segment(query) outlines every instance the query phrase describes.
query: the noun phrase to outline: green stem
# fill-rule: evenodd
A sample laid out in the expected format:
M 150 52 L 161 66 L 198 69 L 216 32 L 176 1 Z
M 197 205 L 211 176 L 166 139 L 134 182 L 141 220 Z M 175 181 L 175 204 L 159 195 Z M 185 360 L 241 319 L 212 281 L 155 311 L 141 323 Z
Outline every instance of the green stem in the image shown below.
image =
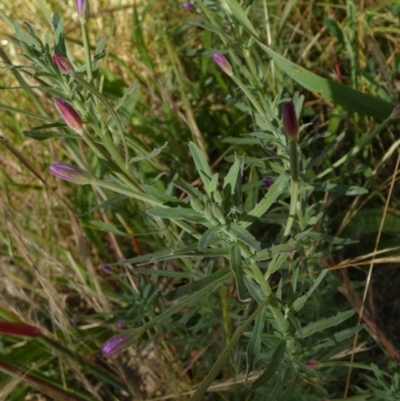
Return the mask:
M 85 59 L 87 74 L 89 82 L 92 82 L 93 78 L 92 65 L 91 60 L 90 47 L 87 29 L 86 23 L 86 19 L 81 19 L 81 23 L 82 37 L 84 48 Z
M 297 138 L 289 139 L 290 162 L 291 182 L 291 198 L 289 211 L 289 215 L 284 232 L 284 237 L 287 237 L 290 233 L 294 220 L 296 214 L 296 210 L 298 198 L 298 193 L 299 171 L 298 161 L 297 142 Z

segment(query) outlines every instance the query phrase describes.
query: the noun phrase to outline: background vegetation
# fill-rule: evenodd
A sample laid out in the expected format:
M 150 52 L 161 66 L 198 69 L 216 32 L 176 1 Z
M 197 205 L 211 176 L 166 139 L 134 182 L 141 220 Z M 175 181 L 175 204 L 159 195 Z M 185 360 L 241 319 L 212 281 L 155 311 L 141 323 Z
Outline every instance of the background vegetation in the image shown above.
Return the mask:
M 174 0 L 147 1 L 91 0 L 87 26 L 93 54 L 97 88 L 117 111 L 135 168 L 134 181 L 152 201 L 163 204 L 162 211 L 134 197 L 96 185 L 79 186 L 54 178 L 46 170 L 55 161 L 89 169 L 97 178 L 127 190 L 116 165 L 101 159 L 60 120 L 52 99 L 68 92 L 88 126 L 107 125 L 120 155 L 126 150 L 108 111 L 91 91 L 58 72 L 50 57 L 65 44 L 80 76 L 85 78 L 85 61 L 80 24 L 74 1 L 1 1 L 0 128 L 0 199 L 2 222 L 0 229 L 0 321 L 21 321 L 40 328 L 42 335 L 36 338 L 2 336 L 0 344 L 0 398 L 9 400 L 40 399 L 116 400 L 206 399 L 211 400 L 318 400 L 323 399 L 400 400 L 399 268 L 400 230 L 398 168 L 400 157 L 397 121 L 388 118 L 398 101 L 400 3 L 395 1 L 233 1 L 197 1 L 193 13 Z M 281 103 L 290 99 L 294 97 L 300 116 L 300 195 L 295 222 L 289 240 L 284 234 L 290 200 L 289 155 L 280 117 Z M 189 199 L 198 197 L 203 206 L 220 205 L 226 220 L 243 219 L 263 201 L 271 204 L 242 231 L 224 231 L 217 221 L 170 212 L 174 206 L 192 211 Z M 110 337 L 147 324 L 129 348 L 113 357 L 102 356 L 101 347 Z M 239 84 L 222 72 L 212 58 L 213 53 L 221 52 L 231 63 Z M 254 263 L 273 289 L 273 297 L 265 294 Z M 218 176 L 207 191 L 206 161 Z M 23 57 L 39 44 L 36 40 L 49 44 L 31 58 Z M 268 189 L 261 180 L 269 175 L 276 182 Z M 222 190 L 226 182 L 233 185 L 232 194 Z M 64 19 L 62 31 L 54 12 Z M 94 141 L 106 151 L 103 139 Z M 179 304 L 175 314 L 164 314 Z

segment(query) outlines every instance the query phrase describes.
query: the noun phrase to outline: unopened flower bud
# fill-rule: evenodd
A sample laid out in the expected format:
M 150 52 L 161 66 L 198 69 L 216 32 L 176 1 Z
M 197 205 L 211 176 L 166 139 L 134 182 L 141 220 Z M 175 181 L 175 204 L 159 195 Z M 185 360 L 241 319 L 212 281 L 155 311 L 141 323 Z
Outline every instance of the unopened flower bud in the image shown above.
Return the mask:
M 311 360 L 307 362 L 306 361 L 306 366 L 310 369 L 314 370 L 318 369 L 323 365 L 320 362 L 312 360 Z
M 295 107 L 292 101 L 288 102 L 285 102 L 283 105 L 282 119 L 284 132 L 287 134 L 290 139 L 296 139 L 298 134 L 299 128 L 298 122 L 296 114 Z
M 269 176 L 266 176 L 262 181 L 263 185 L 267 188 L 271 187 L 271 186 L 274 182 L 273 178 Z
M 77 315 L 73 315 L 75 316 L 72 316 L 69 320 L 72 325 L 76 325 L 79 321 L 79 316 Z
M 24 323 L 16 322 L 0 321 L 0 333 L 18 336 L 36 337 L 40 335 L 42 331 L 38 328 Z
M 111 269 L 110 266 L 106 265 L 103 265 L 102 268 L 103 272 L 107 274 L 110 274 L 111 273 Z
M 68 103 L 64 99 L 56 98 L 54 102 L 56 107 L 66 123 L 69 127 L 79 134 L 83 134 L 83 122 L 80 116 L 76 110 Z
M 196 13 L 196 9 L 194 5 L 188 1 L 184 1 L 186 2 L 183 2 L 183 8 L 187 11 L 192 13 Z
M 88 172 L 79 168 L 70 165 L 59 163 L 53 163 L 48 169 L 49 172 L 58 177 L 67 181 L 69 181 L 79 185 L 83 185 L 90 184 L 95 178 Z
M 392 119 L 396 119 L 400 118 L 400 105 L 397 105 L 392 112 L 390 116 Z
M 208 221 L 214 224 L 215 225 L 219 225 L 219 223 L 217 219 L 214 216 L 210 208 L 208 207 L 207 206 L 204 210 L 204 215 Z
M 190 198 L 190 204 L 194 211 L 199 212 L 197 213 L 202 213 L 204 211 L 204 207 L 201 201 L 198 199 L 194 197 Z
M 213 57 L 214 60 L 224 73 L 225 72 L 227 75 L 232 76 L 233 74 L 232 67 L 225 57 L 221 54 L 219 53 L 215 53 L 214 52 Z
M 55 54 L 52 56 L 54 62 L 62 73 L 68 75 L 72 75 L 75 71 L 73 66 L 69 59 L 65 57 Z
M 102 354 L 106 356 L 114 355 L 115 354 L 122 351 L 128 347 L 130 345 L 131 341 L 132 334 L 130 333 L 122 333 L 124 334 L 117 335 L 108 340 L 102 347 Z
M 75 3 L 77 12 L 80 18 L 84 18 L 84 19 L 88 18 L 90 13 L 89 4 L 89 0 L 76 0 Z

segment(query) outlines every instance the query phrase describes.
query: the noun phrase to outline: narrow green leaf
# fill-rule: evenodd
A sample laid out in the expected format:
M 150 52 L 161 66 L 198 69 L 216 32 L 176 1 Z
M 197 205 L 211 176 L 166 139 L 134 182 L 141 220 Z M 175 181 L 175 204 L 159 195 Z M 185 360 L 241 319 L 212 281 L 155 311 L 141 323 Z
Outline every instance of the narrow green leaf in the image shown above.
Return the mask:
M 258 251 L 261 249 L 261 245 L 259 241 L 257 241 L 255 237 L 244 228 L 238 224 L 232 222 L 229 226 L 228 230 L 233 236 L 249 246 L 253 249 L 253 250 Z
M 265 306 L 260 313 L 256 316 L 254 327 L 251 333 L 250 339 L 247 347 L 246 354 L 247 369 L 246 370 L 246 379 L 250 372 L 254 369 L 254 365 L 256 361 L 260 354 L 261 346 L 261 335 L 264 329 L 264 324 L 265 326 L 267 308 Z
M 255 208 L 246 215 L 240 223 L 241 227 L 245 228 L 249 226 L 256 221 L 263 215 L 264 215 L 281 194 L 288 188 L 289 178 L 287 173 L 282 174 L 270 188 L 262 200 L 257 204 Z
M 238 158 L 237 158 L 233 164 L 230 168 L 230 169 L 224 180 L 223 188 L 227 188 L 230 189 L 230 194 L 233 195 L 235 191 L 237 180 L 238 179 L 241 162 Z
M 319 184 L 318 183 L 314 184 L 307 183 L 302 185 L 301 191 L 308 190 L 337 193 L 341 195 L 350 196 L 362 195 L 368 193 L 368 189 L 356 186 L 349 186 L 331 183 L 327 183 Z
M 288 253 L 289 254 L 297 251 L 297 247 L 295 244 L 295 240 L 292 239 L 287 242 L 289 243 L 273 246 L 269 248 L 265 249 L 264 249 L 256 253 L 256 255 L 251 258 L 255 261 L 262 261 L 272 259 L 272 257 L 276 255 Z
M 327 154 L 334 148 L 336 148 L 336 147 L 340 141 L 344 138 L 345 134 L 345 132 L 340 133 L 335 139 L 331 141 L 327 147 L 325 147 L 323 151 L 315 158 L 311 161 L 309 163 L 306 167 L 306 171 L 307 170 L 311 168 L 317 164 L 320 160 L 324 159 Z
M 249 296 L 244 280 L 244 274 L 242 264 L 242 260 L 240 246 L 239 244 L 234 244 L 230 249 L 230 267 L 234 276 L 239 300 L 244 301 Z
M 210 193 L 210 182 L 212 177 L 212 173 L 205 157 L 203 153 L 198 146 L 194 143 L 190 141 L 189 145 L 195 165 L 202 181 L 207 192 Z
M 205 248 L 209 245 L 211 240 L 214 236 L 217 231 L 218 231 L 218 227 L 212 226 L 214 227 L 209 228 L 201 237 L 198 244 L 198 249 L 200 250 Z
M 252 391 L 262 386 L 268 382 L 272 377 L 278 368 L 281 361 L 283 359 L 286 348 L 286 341 L 281 341 L 275 349 L 270 362 L 268 366 L 261 376 L 259 376 L 252 386 Z
M 211 286 L 217 286 L 228 278 L 231 274 L 231 270 L 227 267 L 217 271 L 211 274 L 207 277 L 190 283 L 168 293 L 164 298 L 168 301 L 174 301 L 186 297 Z
M 21 109 L 9 106 L 5 104 L 0 104 L 0 109 L 11 112 L 11 113 L 15 113 L 38 119 L 44 121 L 51 122 L 49 123 L 54 123 L 54 119 L 51 118 L 46 116 L 30 112 L 23 109 Z
M 248 30 L 253 36 L 258 37 L 258 35 L 255 29 L 247 16 L 240 5 L 237 1 L 238 0 L 226 0 L 226 2 L 231 10 L 233 14 L 240 24 Z
M 302 333 L 298 337 L 305 338 L 315 333 L 320 332 L 330 327 L 339 325 L 339 324 L 353 316 L 355 312 L 354 310 L 350 310 L 345 312 L 340 312 L 335 316 L 317 321 L 310 324 L 302 328 Z
M 167 203 L 178 204 L 182 204 L 182 206 L 186 206 L 186 204 L 178 199 L 178 198 L 172 196 L 164 192 L 159 191 L 158 189 L 152 186 L 144 184 L 143 183 L 140 187 L 146 194 L 158 200 L 164 204 Z
M 93 226 L 97 228 L 102 231 L 113 233 L 117 235 L 124 236 L 128 236 L 129 234 L 118 229 L 112 224 L 108 223 L 104 223 L 103 221 L 97 220 L 91 220 L 90 223 Z
M 293 304 L 293 309 L 296 313 L 297 312 L 302 308 L 307 300 L 312 294 L 315 290 L 320 284 L 325 276 L 328 272 L 327 268 L 324 271 L 323 269 L 317 279 L 315 279 L 313 285 L 306 294 L 296 299 Z
M 174 208 L 167 208 L 158 207 L 146 210 L 146 214 L 153 216 L 170 219 L 185 220 L 192 222 L 201 223 L 207 223 L 207 220 L 200 214 L 189 208 L 184 208 L 180 207 Z
M 196 188 L 195 188 L 184 182 L 176 180 L 175 180 L 172 182 L 174 186 L 185 192 L 191 196 L 198 199 L 202 199 L 202 195 L 200 191 Z

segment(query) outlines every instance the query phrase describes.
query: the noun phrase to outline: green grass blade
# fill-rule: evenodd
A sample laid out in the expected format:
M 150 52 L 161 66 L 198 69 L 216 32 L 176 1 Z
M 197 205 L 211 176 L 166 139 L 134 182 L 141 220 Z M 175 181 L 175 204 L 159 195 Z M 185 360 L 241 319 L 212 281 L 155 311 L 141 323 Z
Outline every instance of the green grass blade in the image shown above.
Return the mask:
M 292 62 L 274 51 L 262 43 L 258 41 L 259 46 L 274 60 L 277 66 L 295 81 L 308 90 L 320 95 L 325 99 L 337 104 L 344 106 L 347 110 L 376 118 L 380 120 L 386 119 L 391 113 L 396 105 L 373 96 L 366 94 L 342 84 L 319 76 Z

